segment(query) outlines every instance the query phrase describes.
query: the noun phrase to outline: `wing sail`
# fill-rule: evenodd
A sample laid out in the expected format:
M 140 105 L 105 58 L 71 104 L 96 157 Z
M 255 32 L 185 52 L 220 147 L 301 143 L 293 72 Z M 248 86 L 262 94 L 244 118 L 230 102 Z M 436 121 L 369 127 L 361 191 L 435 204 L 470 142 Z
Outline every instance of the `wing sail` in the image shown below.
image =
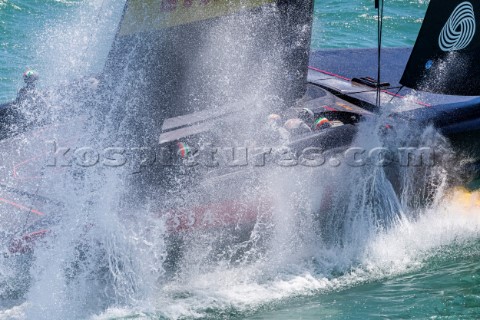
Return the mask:
M 480 18 L 480 5 L 479 1 L 445 0 L 431 0 L 418 36 L 400 83 L 405 86 L 422 91 L 451 95 L 480 96 L 480 64 L 477 59 L 480 52 L 480 26 L 478 22 Z
M 136 104 L 142 104 L 148 121 L 152 118 L 164 119 L 201 111 L 212 107 L 219 108 L 249 96 L 258 96 L 264 93 L 277 94 L 286 104 L 302 96 L 305 90 L 310 40 L 313 5 L 312 0 L 128 0 L 118 32 L 105 69 L 105 77 L 124 87 L 117 92 L 127 99 L 139 99 Z

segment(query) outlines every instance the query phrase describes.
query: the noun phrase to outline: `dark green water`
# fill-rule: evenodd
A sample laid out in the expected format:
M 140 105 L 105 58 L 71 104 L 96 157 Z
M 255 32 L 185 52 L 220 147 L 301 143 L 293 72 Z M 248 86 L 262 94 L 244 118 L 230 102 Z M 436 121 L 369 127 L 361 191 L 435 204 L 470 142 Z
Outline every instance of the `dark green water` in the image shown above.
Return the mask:
M 327 272 L 315 263 L 289 267 L 262 279 L 255 278 L 249 270 L 229 271 L 207 275 L 180 284 L 167 286 L 158 301 L 150 302 L 158 312 L 148 312 L 119 306 L 99 315 L 97 319 L 158 319 L 165 315 L 172 318 L 196 318 L 201 317 L 217 319 L 237 318 L 264 319 L 480 319 L 480 212 L 456 215 L 461 209 L 447 205 L 438 212 L 431 213 L 421 221 L 397 228 L 382 237 L 372 239 L 370 244 L 355 254 L 355 263 L 346 263 L 349 267 Z M 13 99 L 22 83 L 21 74 L 27 66 L 45 70 L 44 59 L 39 53 L 39 44 L 45 36 L 45 30 L 60 23 L 68 22 L 76 8 L 83 4 L 82 0 L 0 0 L 0 103 Z M 320 0 L 315 3 L 315 19 L 312 48 L 374 47 L 376 43 L 376 23 L 373 1 L 362 0 L 358 1 Z M 414 42 L 428 3 L 422 0 L 386 0 L 385 17 L 384 45 L 391 47 L 411 46 Z M 328 260 L 334 265 L 344 265 L 348 257 L 324 252 L 316 258 L 320 261 Z M 0 319 L 21 319 L 22 308 L 0 311 Z M 70 37 L 84 37 L 71 32 Z M 469 211 L 480 211 L 477 207 Z M 55 61 L 54 54 L 49 60 Z

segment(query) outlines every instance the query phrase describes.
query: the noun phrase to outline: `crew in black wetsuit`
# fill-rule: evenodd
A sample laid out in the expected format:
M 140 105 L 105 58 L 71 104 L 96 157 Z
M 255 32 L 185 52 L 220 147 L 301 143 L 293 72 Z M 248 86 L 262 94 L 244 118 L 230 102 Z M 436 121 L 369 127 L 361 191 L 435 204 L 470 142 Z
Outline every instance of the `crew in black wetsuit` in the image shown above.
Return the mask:
M 22 103 L 30 99 L 31 100 L 35 100 L 38 95 L 35 84 L 39 77 L 38 73 L 34 70 L 29 69 L 24 73 L 23 77 L 25 82 L 25 86 L 19 90 L 17 97 L 15 102 L 18 104 Z
M 39 78 L 39 74 L 34 70 L 28 69 L 23 75 L 25 86 L 19 90 L 14 105 L 15 106 L 12 110 L 13 117 L 17 126 L 24 128 L 33 125 L 39 125 L 45 122 L 48 117 L 46 116 L 48 111 L 46 100 L 44 94 L 36 88 L 36 83 Z

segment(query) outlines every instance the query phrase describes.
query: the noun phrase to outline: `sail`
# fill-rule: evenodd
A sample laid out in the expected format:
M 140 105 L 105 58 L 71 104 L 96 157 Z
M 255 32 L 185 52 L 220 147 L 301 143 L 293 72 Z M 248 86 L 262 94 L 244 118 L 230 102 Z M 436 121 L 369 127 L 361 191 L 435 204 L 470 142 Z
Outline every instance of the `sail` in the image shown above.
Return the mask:
M 477 22 L 480 17 L 480 5 L 479 1 L 445 0 L 431 0 L 423 23 L 400 83 L 405 86 L 423 91 L 442 94 L 455 95 L 476 96 L 480 95 L 480 65 L 478 61 L 478 55 L 480 51 L 480 26 L 477 26 Z
M 285 106 L 302 96 L 305 90 L 308 61 L 313 4 L 312 0 L 127 0 L 122 20 L 105 68 L 105 79 L 119 88 L 118 93 L 126 99 L 137 99 L 136 104 L 142 104 L 142 110 L 128 109 L 148 122 L 155 118 L 158 123 L 166 118 L 188 114 L 210 108 L 218 108 L 246 97 L 265 94 L 278 95 Z

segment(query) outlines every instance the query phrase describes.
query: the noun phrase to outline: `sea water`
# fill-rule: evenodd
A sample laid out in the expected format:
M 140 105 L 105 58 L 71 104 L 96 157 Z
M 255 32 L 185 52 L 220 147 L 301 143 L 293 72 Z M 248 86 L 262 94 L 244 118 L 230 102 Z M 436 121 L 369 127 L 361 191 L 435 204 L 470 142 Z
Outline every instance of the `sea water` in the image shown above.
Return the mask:
M 459 201 L 459 197 L 449 197 L 441 187 L 446 173 L 442 171 L 430 173 L 438 188 L 434 196 L 434 204 L 426 209 L 405 205 L 391 193 L 381 170 L 373 169 L 342 172 L 342 168 L 330 168 L 320 172 L 284 173 L 269 181 L 277 191 L 276 210 L 278 214 L 272 240 L 255 261 L 237 266 L 219 262 L 204 269 L 196 265 L 204 251 L 200 244 L 193 248 L 190 259 L 185 262 L 183 272 L 171 281 L 163 281 L 164 273 L 155 263 L 155 258 L 161 259 L 164 232 L 160 225 L 155 231 L 159 239 L 141 238 L 141 225 L 149 222 L 142 219 L 128 231 L 110 210 L 117 199 L 115 184 L 103 189 L 91 187 L 96 192 L 103 192 L 103 202 L 94 206 L 95 222 L 102 234 L 93 234 L 91 240 L 105 245 L 114 265 L 115 260 L 124 262 L 124 269 L 138 271 L 130 278 L 126 272 L 111 273 L 116 277 L 113 285 L 97 289 L 79 284 L 67 286 L 59 272 L 72 253 L 68 245 L 81 231 L 75 228 L 75 218 L 62 223 L 58 239 L 37 256 L 36 269 L 40 275 L 25 297 L 16 303 L 2 303 L 0 319 L 181 319 L 200 318 L 223 319 L 247 318 L 256 319 L 395 319 L 416 318 L 427 319 L 477 319 L 480 315 L 480 269 L 478 265 L 480 242 L 480 216 L 476 205 Z M 0 102 L 12 100 L 21 84 L 21 74 L 26 66 L 37 68 L 44 76 L 46 84 L 69 80 L 78 74 L 89 75 L 98 71 L 109 47 L 122 7 L 121 1 L 84 0 L 0 0 Z M 351 2 L 326 0 L 316 2 L 312 48 L 374 47 L 376 43 L 376 19 L 372 1 Z M 409 46 L 413 44 L 428 3 L 423 1 L 397 1 L 386 2 L 384 42 L 385 46 Z M 343 246 L 338 246 L 318 237 L 306 213 L 312 208 L 291 205 L 304 197 L 311 198 L 326 191 L 325 184 L 347 191 L 350 197 L 332 200 L 331 218 L 325 224 L 343 222 Z M 378 141 L 377 133 L 368 129 L 369 124 L 360 129 L 366 135 L 355 142 L 366 147 Z M 393 211 L 401 213 L 384 228 L 376 223 L 377 209 L 386 217 Z M 309 186 L 299 194 L 288 188 L 296 184 Z M 440 139 L 435 132 L 424 132 L 425 139 Z M 77 201 L 92 201 L 92 196 L 81 193 Z M 405 171 L 406 184 L 418 178 Z M 381 206 L 370 203 L 369 199 L 381 199 Z M 5 269 L 0 269 L 0 275 L 5 275 Z M 266 232 L 260 228 L 255 232 Z

